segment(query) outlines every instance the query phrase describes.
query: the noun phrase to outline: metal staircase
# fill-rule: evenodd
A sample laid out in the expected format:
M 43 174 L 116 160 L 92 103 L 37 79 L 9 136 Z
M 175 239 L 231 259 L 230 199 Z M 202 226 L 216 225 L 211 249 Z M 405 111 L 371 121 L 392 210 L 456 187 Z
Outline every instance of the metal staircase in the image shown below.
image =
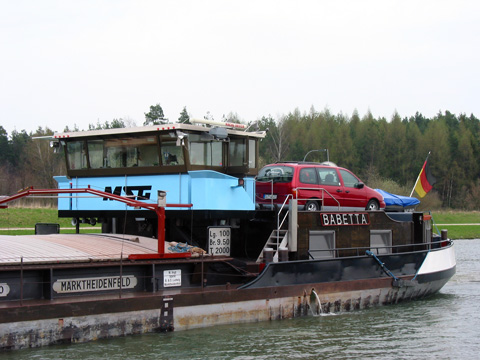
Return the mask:
M 267 241 L 256 262 L 259 263 L 263 262 L 264 258 L 263 256 L 265 248 L 269 248 L 273 249 L 274 256 L 273 258 L 273 262 L 278 262 L 279 250 L 281 248 L 287 248 L 288 244 L 288 230 L 280 230 L 274 229 L 270 235 Z
M 289 193 L 277 214 L 277 229 L 272 230 L 270 235 L 258 257 L 256 263 L 262 263 L 264 260 L 264 252 L 267 247 L 273 249 L 274 256 L 273 257 L 273 262 L 279 262 L 279 248 L 288 248 L 288 238 L 289 230 L 282 229 L 285 222 L 288 219 L 290 210 L 287 210 L 282 216 L 282 210 L 285 209 L 292 197 Z

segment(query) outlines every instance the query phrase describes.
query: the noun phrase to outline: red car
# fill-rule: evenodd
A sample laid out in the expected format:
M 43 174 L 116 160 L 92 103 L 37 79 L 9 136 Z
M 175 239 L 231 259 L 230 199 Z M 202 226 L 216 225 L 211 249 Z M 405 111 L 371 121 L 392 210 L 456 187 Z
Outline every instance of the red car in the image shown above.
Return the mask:
M 379 210 L 385 208 L 384 198 L 381 194 L 365 185 L 357 176 L 347 169 L 339 167 L 331 163 L 280 162 L 265 166 L 260 171 L 256 180 L 256 203 L 262 206 L 277 204 L 282 205 L 288 195 L 298 199 L 299 207 L 309 211 L 328 210 Z

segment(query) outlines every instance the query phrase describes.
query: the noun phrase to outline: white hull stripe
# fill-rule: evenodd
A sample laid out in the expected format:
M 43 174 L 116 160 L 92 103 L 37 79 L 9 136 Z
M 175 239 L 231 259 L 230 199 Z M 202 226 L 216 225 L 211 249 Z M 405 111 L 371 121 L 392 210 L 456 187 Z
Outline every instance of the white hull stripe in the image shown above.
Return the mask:
M 417 275 L 427 274 L 431 273 L 438 272 L 450 269 L 456 266 L 455 254 L 454 245 L 450 247 L 445 249 L 430 251 L 427 255 L 423 263 L 419 269 Z

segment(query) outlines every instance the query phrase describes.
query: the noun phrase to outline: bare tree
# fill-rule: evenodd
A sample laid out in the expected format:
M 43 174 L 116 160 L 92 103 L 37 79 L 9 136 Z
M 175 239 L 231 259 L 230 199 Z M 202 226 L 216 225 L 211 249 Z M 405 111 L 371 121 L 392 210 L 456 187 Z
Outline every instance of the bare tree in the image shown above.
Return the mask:
M 287 153 L 289 149 L 289 143 L 287 140 L 287 130 L 285 124 L 285 117 L 279 119 L 277 124 L 270 130 L 270 134 L 272 141 L 269 149 L 273 158 L 275 162 L 277 161 L 281 161 Z

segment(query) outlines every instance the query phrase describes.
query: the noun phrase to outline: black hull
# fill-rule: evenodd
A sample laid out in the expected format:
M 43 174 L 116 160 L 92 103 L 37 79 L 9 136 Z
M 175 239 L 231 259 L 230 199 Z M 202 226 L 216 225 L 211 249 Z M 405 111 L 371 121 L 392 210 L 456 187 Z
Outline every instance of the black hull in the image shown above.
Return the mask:
M 283 286 L 295 284 L 322 283 L 360 280 L 369 279 L 376 279 L 384 277 L 389 277 L 374 258 L 367 256 L 356 257 L 337 259 L 296 261 L 292 262 L 281 262 L 268 264 L 264 271 L 260 276 L 250 283 L 242 287 L 244 288 L 256 288 L 274 286 Z M 378 257 L 394 275 L 398 277 L 405 276 L 414 276 L 422 264 L 428 252 L 424 251 L 422 252 L 406 253 L 381 256 Z
M 455 265 L 437 271 L 419 274 L 428 252 L 417 252 L 384 256 L 380 258 L 397 279 L 388 276 L 371 257 L 363 257 L 314 261 L 299 261 L 270 264 L 256 280 L 236 289 L 233 285 L 212 286 L 163 290 L 153 293 L 128 293 L 98 296 L 80 296 L 76 298 L 60 298 L 47 301 L 32 300 L 21 303 L 2 303 L 0 309 L 0 349 L 13 349 L 61 343 L 85 342 L 95 339 L 158 331 L 176 331 L 209 326 L 290 318 L 310 315 L 320 312 L 337 312 L 350 311 L 422 298 L 438 292 L 455 273 Z M 454 251 L 451 246 L 437 251 L 441 252 Z

